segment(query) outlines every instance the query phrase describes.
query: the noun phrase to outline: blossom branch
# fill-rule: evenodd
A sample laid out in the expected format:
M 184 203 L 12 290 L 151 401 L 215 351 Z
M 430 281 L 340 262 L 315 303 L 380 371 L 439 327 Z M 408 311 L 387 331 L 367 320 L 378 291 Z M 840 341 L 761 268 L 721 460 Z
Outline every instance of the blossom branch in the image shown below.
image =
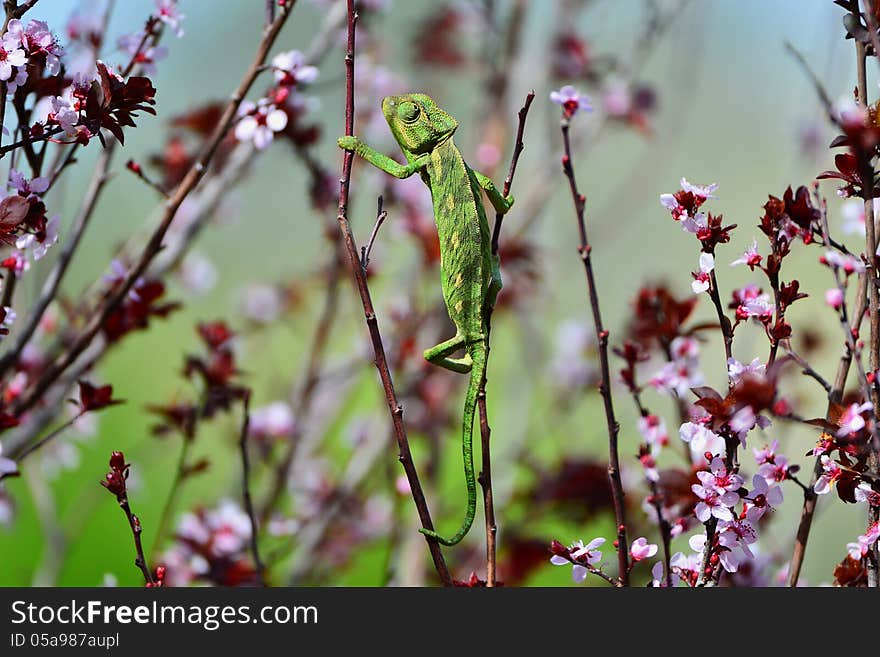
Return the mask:
M 629 586 L 628 547 L 626 538 L 625 499 L 620 472 L 618 445 L 619 424 L 616 419 L 612 400 L 610 371 L 608 355 L 608 344 L 609 332 L 603 327 L 597 289 L 591 261 L 591 247 L 588 240 L 584 214 L 586 197 L 579 192 L 572 161 L 569 133 L 570 117 L 564 115 L 560 125 L 564 144 L 563 169 L 568 181 L 574 204 L 580 239 L 578 250 L 584 267 L 587 280 L 588 292 L 594 323 L 595 333 L 599 348 L 601 379 L 599 390 L 603 400 L 608 433 L 609 455 L 608 472 L 611 488 L 616 524 L 618 564 L 619 568 L 617 586 Z
M 375 355 L 375 363 L 381 379 L 399 450 L 399 458 L 404 468 L 423 529 L 434 530 L 430 514 L 412 457 L 403 418 L 403 409 L 397 399 L 366 277 L 360 262 L 360 258 L 348 217 L 349 190 L 353 156 L 352 152 L 344 151 L 340 187 L 338 221 L 344 245 L 349 257 L 351 267 L 362 304 Z M 354 8 L 354 0 L 347 0 L 348 31 L 345 61 L 346 75 L 345 135 L 354 135 L 354 83 L 355 25 L 357 18 Z M 435 568 L 444 585 L 451 585 L 452 581 L 438 542 L 434 539 L 425 535 Z
M 19 414 L 31 408 L 52 384 L 77 358 L 88 346 L 99 332 L 107 319 L 143 274 L 161 249 L 163 240 L 182 203 L 205 175 L 216 151 L 235 119 L 238 108 L 257 77 L 260 69 L 291 12 L 296 1 L 291 1 L 281 7 L 275 21 L 265 30 L 252 63 L 226 105 L 214 131 L 194 163 L 165 205 L 165 210 L 159 224 L 148 240 L 135 264 L 120 283 L 106 295 L 90 315 L 91 319 L 69 347 L 53 362 L 47 366 L 38 380 L 17 402 L 13 409 L 15 414 Z
M 867 307 L 866 278 L 863 273 L 859 278 L 855 298 L 855 305 L 852 321 L 844 325 L 845 344 L 844 351 L 840 358 L 833 383 L 828 394 L 828 404 L 825 418 L 830 420 L 833 407 L 840 403 L 855 353 L 852 335 L 858 335 Z M 803 488 L 804 498 L 789 570 L 789 587 L 797 587 L 809 538 L 818 497 L 813 488 L 823 472 L 821 456 L 816 456 L 809 486 Z M 821 224 L 824 241 L 828 242 L 830 235 L 827 219 L 827 206 L 822 203 Z
M 877 374 L 880 370 L 880 295 L 877 276 L 877 226 L 874 213 L 874 188 L 875 170 L 872 161 L 864 154 L 859 159 L 862 181 L 862 196 L 864 200 L 866 247 L 866 259 L 864 275 L 868 282 L 867 289 L 870 323 L 869 346 L 869 366 L 873 376 L 870 388 L 870 399 L 873 405 L 874 423 L 868 461 L 868 469 L 875 477 L 880 471 L 880 440 L 877 435 L 880 422 L 880 383 L 877 379 Z M 867 86 L 867 49 L 864 41 L 855 39 L 858 79 L 859 101 L 867 110 L 868 105 Z M 870 551 L 871 556 L 867 561 L 868 587 L 880 588 L 880 548 L 875 541 Z M 863 0 L 865 7 L 865 15 L 873 41 L 877 42 L 877 27 L 873 19 L 874 3 Z M 868 512 L 868 524 L 876 523 L 880 517 L 880 510 L 869 505 Z M 874 57 L 880 57 L 880 53 L 875 50 Z M 854 13 L 859 14 L 857 2 Z

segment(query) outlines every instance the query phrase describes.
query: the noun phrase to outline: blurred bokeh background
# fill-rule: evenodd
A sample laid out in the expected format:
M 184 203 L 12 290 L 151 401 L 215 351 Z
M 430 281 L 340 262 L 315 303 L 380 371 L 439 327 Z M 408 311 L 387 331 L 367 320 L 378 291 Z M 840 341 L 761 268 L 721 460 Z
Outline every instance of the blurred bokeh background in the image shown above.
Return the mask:
M 832 163 L 831 135 L 811 84 L 785 48 L 786 41 L 802 51 L 835 99 L 851 93 L 855 69 L 851 42 L 844 41 L 840 9 L 829 0 L 668 0 L 558 0 L 449 2 L 390 0 L 366 3 L 359 47 L 358 134 L 380 149 L 397 152 L 376 113 L 382 94 L 399 90 L 424 90 L 461 122 L 456 142 L 468 161 L 502 181 L 510 155 L 517 110 L 529 88 L 536 92 L 514 191 L 518 203 L 505 221 L 507 302 L 494 317 L 488 392 L 502 579 L 514 584 L 570 585 L 571 571 L 549 564 L 548 543 L 612 535 L 613 521 L 604 486 L 605 426 L 594 379 L 597 362 L 571 204 L 560 169 L 559 110 L 548 93 L 569 82 L 591 97 L 597 111 L 577 114 L 572 121 L 579 181 L 587 196 L 587 215 L 605 320 L 613 345 L 623 339 L 637 290 L 646 283 L 665 283 L 679 298 L 688 298 L 698 248 L 658 203 L 659 193 L 676 191 L 680 179 L 721 185 L 710 209 L 740 226 L 718 257 L 722 294 L 758 278 L 745 268 L 726 268 L 754 238 L 767 195 L 810 182 Z M 155 565 L 174 547 L 173 532 L 185 514 L 240 500 L 237 410 L 201 424 L 186 459 L 207 466 L 180 484 L 161 546 L 152 545 L 178 468 L 182 439 L 178 434 L 152 435 L 157 419 L 146 406 L 193 399 L 199 389 L 181 375 L 185 355 L 203 350 L 194 325 L 222 319 L 233 329 L 241 382 L 253 389 L 252 408 L 298 404 L 334 266 L 334 203 L 315 209 L 309 160 L 330 174 L 330 191 L 341 161 L 334 139 L 343 131 L 342 44 L 334 37 L 314 82 L 302 89 L 303 124 L 319 128 L 319 138 L 305 146 L 280 139 L 253 158 L 242 181 L 231 187 L 186 262 L 189 269 L 168 278 L 168 298 L 183 302 L 180 311 L 127 338 L 100 363 L 92 379 L 110 383 L 125 403 L 96 414 L 94 427 L 69 431 L 4 486 L 16 509 L 0 528 L 0 585 L 139 585 L 128 528 L 112 497 L 99 485 L 111 450 L 123 450 L 132 467 L 129 498 L 144 527 L 148 558 Z M 357 297 L 347 268 L 335 268 L 340 279 L 317 384 L 304 417 L 293 417 L 298 454 L 262 543 L 273 583 L 356 585 L 434 582 L 410 497 L 397 491 L 400 471 Z M 446 336 L 435 264 L 425 260 L 428 193 L 418 181 L 392 182 L 359 163 L 354 172 L 352 219 L 359 241 L 370 235 L 378 193 L 384 193 L 390 214 L 374 249 L 370 283 L 406 410 L 414 452 L 437 524 L 447 531 L 458 524 L 465 503 L 458 436 L 465 377 L 425 370 L 420 352 Z M 163 41 L 169 52 L 154 75 L 158 117 L 142 116 L 115 159 L 114 174 L 63 291 L 72 299 L 108 269 L 118 245 L 156 219 L 157 193 L 123 167 L 129 157 L 147 165 L 173 135 L 169 119 L 228 96 L 251 60 L 265 14 L 263 1 L 180 0 L 186 35 Z M 831 276 L 816 264 L 818 250 L 801 248 L 786 264 L 812 298 L 791 310 L 796 343 L 830 379 L 841 348 L 835 316 L 821 301 Z M 808 584 L 827 583 L 848 542 L 864 530 L 863 510 L 822 498 L 803 573 Z M 637 458 L 636 410 L 623 390 L 615 391 L 633 536 L 658 537 L 641 504 L 646 492 Z M 802 496 L 793 484 L 758 543 L 771 582 L 789 557 Z M 339 2 L 300 0 L 274 51 L 308 50 Z M 98 145 L 94 143 L 46 201 L 69 222 L 88 181 Z M 263 500 L 291 430 L 282 426 L 279 437 L 255 437 L 254 491 Z M 116 1 L 104 60 L 117 64 L 116 37 L 137 30 L 154 6 L 151 0 Z M 809 468 L 815 432 L 778 422 L 751 441 L 780 440 L 780 451 Z M 458 580 L 482 570 L 482 517 L 464 543 L 446 553 Z M 101 13 L 106 3 L 41 0 L 31 15 L 46 20 L 62 39 L 71 10 Z M 793 370 L 782 386 L 808 418 L 825 414 L 823 391 Z M 645 402 L 666 418 L 672 443 L 661 463 L 673 463 L 680 452 L 673 402 L 648 389 Z M 709 334 L 700 358 L 708 383 L 722 387 L 725 377 L 720 339 Z M 735 355 L 744 362 L 766 354 L 766 338 L 751 326 L 738 334 Z M 17 301 L 23 312 L 48 268 L 41 262 L 23 282 Z M 841 205 L 828 184 L 831 226 L 842 226 Z M 694 317 L 710 322 L 713 309 L 701 298 Z M 512 46 L 507 34 L 518 11 L 522 22 Z M 581 40 L 559 50 L 562 33 Z M 673 548 L 688 551 L 685 536 Z

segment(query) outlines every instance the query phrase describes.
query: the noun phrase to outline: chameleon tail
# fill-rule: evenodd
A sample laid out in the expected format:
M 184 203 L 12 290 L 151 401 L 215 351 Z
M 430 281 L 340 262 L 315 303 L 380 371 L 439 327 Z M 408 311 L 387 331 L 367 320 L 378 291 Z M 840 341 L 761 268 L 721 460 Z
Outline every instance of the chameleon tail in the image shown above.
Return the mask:
M 467 487 L 467 504 L 465 518 L 461 527 L 455 535 L 446 539 L 436 532 L 425 529 L 419 530 L 425 535 L 435 539 L 444 546 L 453 546 L 459 543 L 470 530 L 475 516 L 477 496 L 473 457 L 473 427 L 479 390 L 486 369 L 486 349 L 482 341 L 474 344 L 471 351 L 472 365 L 463 416 L 462 445 L 465 479 Z

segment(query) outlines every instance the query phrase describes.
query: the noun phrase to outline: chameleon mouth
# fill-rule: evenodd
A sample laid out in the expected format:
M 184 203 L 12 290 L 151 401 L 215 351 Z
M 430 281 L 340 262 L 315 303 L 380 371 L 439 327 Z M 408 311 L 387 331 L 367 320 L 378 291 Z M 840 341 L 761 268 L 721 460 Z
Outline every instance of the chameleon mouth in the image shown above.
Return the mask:
M 382 111 L 385 116 L 390 116 L 394 109 L 400 102 L 398 96 L 388 96 L 382 99 Z

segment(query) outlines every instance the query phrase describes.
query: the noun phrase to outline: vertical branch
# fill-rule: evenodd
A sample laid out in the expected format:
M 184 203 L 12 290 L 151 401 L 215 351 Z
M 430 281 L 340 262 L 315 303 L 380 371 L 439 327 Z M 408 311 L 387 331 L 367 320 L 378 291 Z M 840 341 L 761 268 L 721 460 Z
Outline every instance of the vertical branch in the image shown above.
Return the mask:
M 870 399 L 873 404 L 874 425 L 873 436 L 869 448 L 868 467 L 871 474 L 877 475 L 880 470 L 877 435 L 878 409 L 880 405 L 880 384 L 876 379 L 876 374 L 880 368 L 880 298 L 878 294 L 876 263 L 877 244 L 876 227 L 874 213 L 874 185 L 875 171 L 871 158 L 865 153 L 859 155 L 859 163 L 862 182 L 862 196 L 864 203 L 866 238 L 866 261 L 865 276 L 867 283 L 868 306 L 870 319 L 869 350 L 869 369 L 875 375 L 870 387 Z M 859 102 L 866 110 L 868 106 L 867 83 L 867 48 L 865 42 L 855 38 Z M 871 555 L 867 560 L 868 586 L 875 588 L 880 587 L 880 566 L 878 562 L 879 553 L 876 541 L 871 550 Z M 873 2 L 863 0 L 869 31 L 877 34 L 873 19 Z M 878 512 L 869 505 L 868 516 L 869 524 L 878 521 Z M 856 19 L 860 19 L 857 2 L 855 8 Z M 875 57 L 880 57 L 880 53 L 874 52 Z
M 243 391 L 242 404 L 242 410 L 243 416 L 239 439 L 239 446 L 242 464 L 242 487 L 243 505 L 250 521 L 251 531 L 250 544 L 258 581 L 261 586 L 266 586 L 265 577 L 265 569 L 260 557 L 258 545 L 258 524 L 255 516 L 254 507 L 250 491 L 250 467 L 247 444 L 250 421 L 250 401 L 251 391 L 247 389 Z
M 397 399 L 365 273 L 362 267 L 359 254 L 348 217 L 348 209 L 350 178 L 354 154 L 346 150 L 343 156 L 342 175 L 340 183 L 338 222 L 364 312 L 375 356 L 374 362 L 379 373 L 392 421 L 394 433 L 399 449 L 399 459 L 405 471 L 423 528 L 433 530 L 433 525 L 427 504 L 412 457 L 405 426 L 403 422 L 403 409 Z M 354 62 L 356 13 L 354 9 L 354 0 L 347 0 L 348 29 L 345 62 L 346 76 L 345 135 L 354 135 Z M 452 580 L 438 542 L 432 538 L 425 536 L 436 571 L 444 585 L 452 585 Z
M 142 526 L 138 517 L 132 513 L 128 500 L 127 494 L 123 494 L 118 501 L 120 507 L 125 514 L 132 532 L 136 551 L 135 565 L 140 569 L 144 577 L 146 583 L 151 585 L 155 583 L 151 572 L 147 564 L 143 549 L 141 537 L 142 533 Z
M 608 355 L 608 343 L 609 333 L 604 327 L 601 317 L 599 300 L 591 260 L 591 248 L 587 234 L 584 214 L 586 198 L 579 192 L 572 161 L 569 133 L 570 117 L 564 116 L 561 122 L 561 128 L 564 146 L 563 169 L 568 181 L 574 204 L 580 239 L 578 250 L 584 266 L 587 281 L 589 298 L 599 350 L 601 377 L 599 389 L 604 405 L 608 434 L 609 456 L 608 474 L 610 480 L 616 524 L 616 545 L 619 565 L 618 586 L 629 586 L 628 546 L 626 534 L 624 493 L 620 473 L 618 446 L 619 425 L 616 419 L 612 401 L 610 369 Z
M 477 399 L 481 438 L 481 471 L 478 478 L 483 491 L 484 509 L 486 524 L 487 587 L 496 586 L 496 553 L 497 527 L 495 519 L 491 474 L 491 451 L 490 447 L 491 429 L 488 422 L 486 395 L 486 378 L 485 374 L 480 384 Z M 518 123 L 513 154 L 503 189 L 504 198 L 510 195 L 512 182 L 520 155 L 524 148 L 523 137 L 527 115 L 535 94 L 533 90 L 527 94 L 523 107 L 518 111 Z M 498 257 L 500 233 L 504 215 L 500 213 L 496 213 L 491 243 L 491 252 L 494 257 Z M 490 349 L 491 317 L 495 307 L 486 307 L 485 314 L 486 349 L 487 369 Z

